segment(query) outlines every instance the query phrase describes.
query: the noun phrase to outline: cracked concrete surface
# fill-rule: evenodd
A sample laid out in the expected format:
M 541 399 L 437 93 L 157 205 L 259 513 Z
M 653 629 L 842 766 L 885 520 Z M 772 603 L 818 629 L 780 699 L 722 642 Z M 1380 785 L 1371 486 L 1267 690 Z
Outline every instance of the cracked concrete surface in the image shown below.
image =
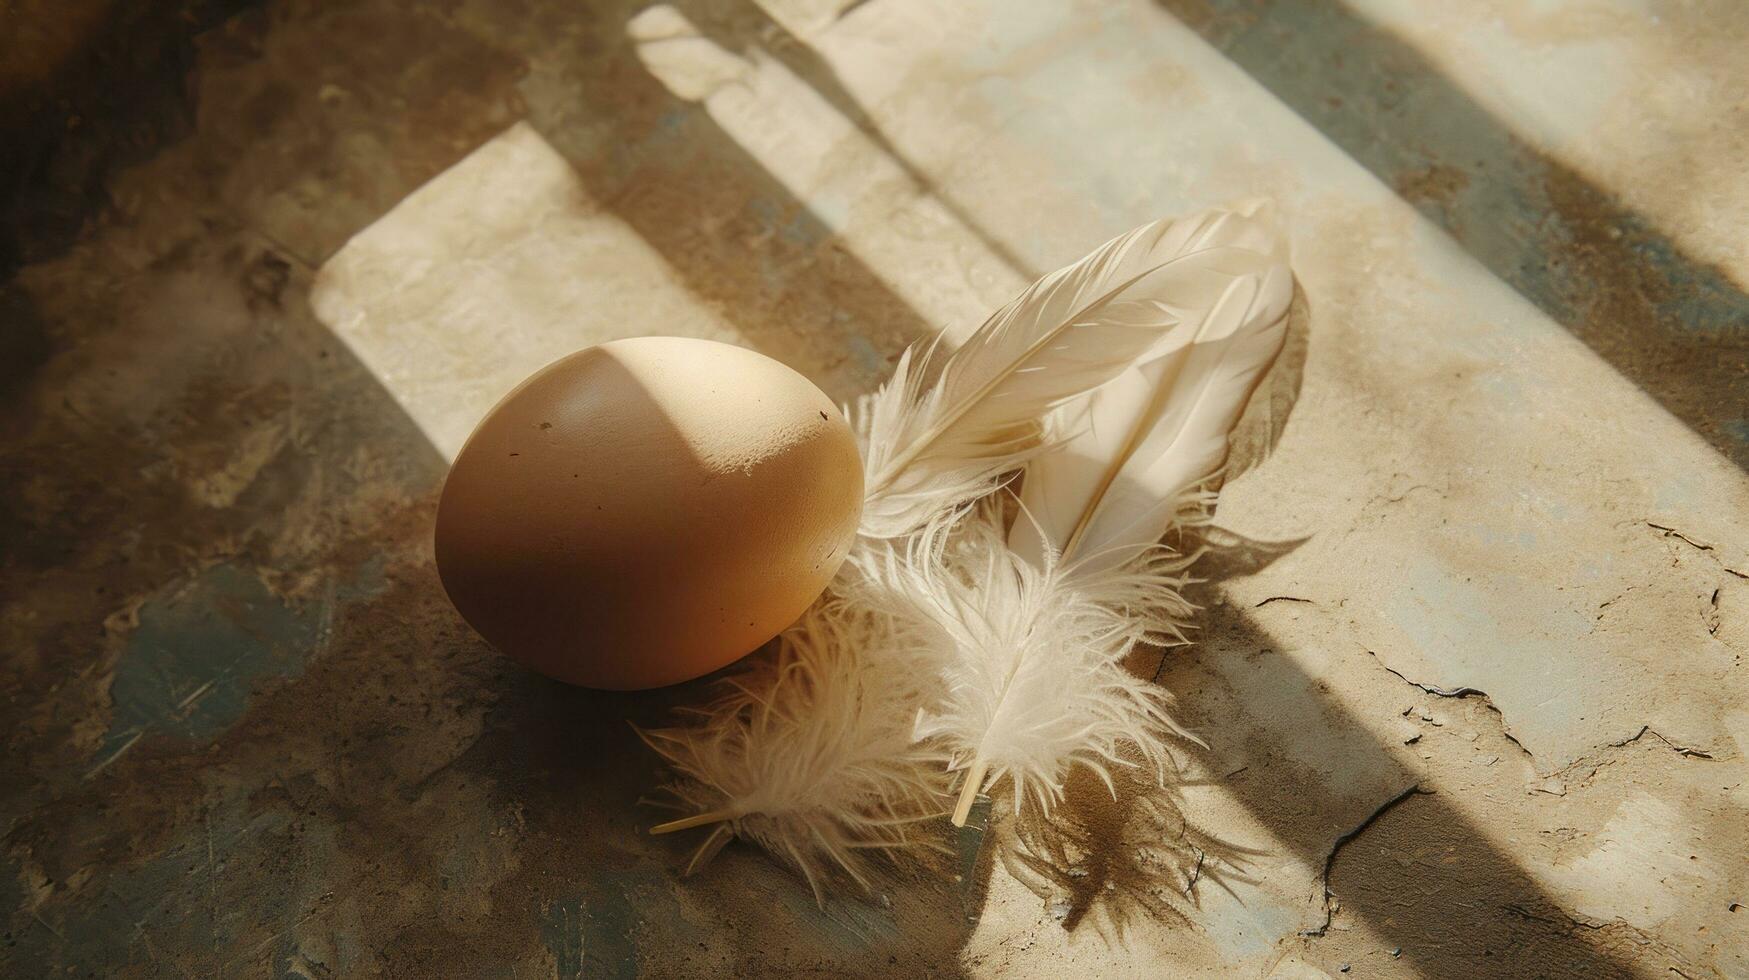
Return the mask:
M 1073 5 L 814 0 L 641 3 L 204 3 L 102 27 L 112 5 L 89 0 L 4 83 L 5 123 L 31 122 L 36 205 L 8 208 L 0 305 L 0 678 L 9 724 L 0 777 L 7 974 L 675 976 L 1749 976 L 1749 479 L 1749 254 L 1745 250 L 1749 18 L 1738 4 L 1168 1 Z M 678 879 L 686 843 L 640 835 L 654 766 L 623 723 L 655 720 L 701 687 L 618 697 L 558 688 L 495 657 L 451 612 L 430 569 L 429 524 L 447 453 L 504 387 L 563 350 L 622 335 L 676 333 L 739 341 L 785 360 L 843 399 L 877 382 L 904 344 L 939 327 L 964 331 L 1029 278 L 1141 220 L 1254 193 L 1277 197 L 1290 219 L 1299 289 L 1288 352 L 1251 407 L 1194 597 L 1205 610 L 1193 647 L 1137 655 L 1207 741 L 1172 792 L 1075 784 L 1057 827 L 990 826 L 1006 858 L 963 838 L 959 881 L 900 880 L 817 911 L 805 889 L 751 850 L 731 846 L 705 876 Z M 159 72 L 115 95 L 72 85 L 59 103 L 16 79 L 153 65 L 132 40 Z

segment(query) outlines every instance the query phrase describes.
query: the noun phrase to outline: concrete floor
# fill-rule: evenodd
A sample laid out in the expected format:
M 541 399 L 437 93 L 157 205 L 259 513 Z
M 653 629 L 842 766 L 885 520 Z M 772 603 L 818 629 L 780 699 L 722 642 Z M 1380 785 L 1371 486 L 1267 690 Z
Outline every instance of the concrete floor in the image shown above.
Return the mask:
M 1741 229 L 1749 222 L 1749 9 L 1733 1 L 1135 0 L 1076 4 L 811 0 L 580 4 L 530 0 L 190 3 L 132 17 L 87 0 L 7 55 L 0 120 L 27 133 L 8 168 L 0 356 L 0 689 L 5 699 L 1 972 L 9 976 L 1588 976 L 1749 976 L 1749 255 Z M 628 697 L 567 689 L 515 668 L 476 639 L 445 602 L 431 566 L 429 526 L 448 454 L 505 387 L 557 354 L 610 337 L 667 332 L 735 340 L 787 361 L 842 400 L 877 383 L 910 339 L 974 323 L 1030 277 L 1143 220 L 1255 193 L 1276 197 L 1291 220 L 1301 294 L 1289 350 L 1241 427 L 1241 462 L 1210 536 L 1199 643 L 1144 662 L 1211 745 L 1173 792 L 1076 786 L 1049 863 L 1026 865 L 1006 823 L 959 840 L 963 873 L 814 905 L 807 889 L 752 850 L 733 846 L 700 878 L 676 877 L 688 841 L 643 836 L 657 766 L 626 728 L 702 695 L 702 685 Z

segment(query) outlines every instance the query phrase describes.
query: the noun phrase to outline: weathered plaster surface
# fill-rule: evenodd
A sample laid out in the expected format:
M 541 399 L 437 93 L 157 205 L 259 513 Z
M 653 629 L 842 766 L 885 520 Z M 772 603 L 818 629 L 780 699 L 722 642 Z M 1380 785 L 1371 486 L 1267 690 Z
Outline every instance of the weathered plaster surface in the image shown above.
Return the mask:
M 9 725 L 0 781 L 6 974 L 670 976 L 1327 976 L 1749 976 L 1749 666 L 1749 387 L 1743 43 L 1749 22 L 1739 5 L 1300 3 L 1199 0 L 1075 5 L 774 0 L 664 5 L 374 1 L 335 9 L 271 3 L 200 36 L 188 87 L 190 132 L 112 174 L 73 246 L 35 252 L 0 290 L 11 359 L 0 395 L 0 673 Z M 1206 608 L 1197 645 L 1135 663 L 1179 694 L 1182 715 L 1210 741 L 1175 791 L 1075 786 L 1048 866 L 1003 863 L 964 839 L 960 880 L 907 881 L 817 910 L 806 890 L 752 851 L 731 847 L 702 878 L 676 878 L 683 843 L 642 836 L 654 766 L 627 728 L 701 694 L 697 686 L 629 698 L 562 689 L 487 651 L 445 603 L 430 565 L 429 523 L 446 456 L 503 388 L 561 351 L 611 337 L 670 332 L 739 341 L 786 360 L 844 399 L 876 383 L 902 345 L 943 325 L 963 331 L 1030 277 L 1147 218 L 1254 193 L 1275 196 L 1291 219 L 1301 295 L 1288 354 L 1250 413 L 1196 597 Z

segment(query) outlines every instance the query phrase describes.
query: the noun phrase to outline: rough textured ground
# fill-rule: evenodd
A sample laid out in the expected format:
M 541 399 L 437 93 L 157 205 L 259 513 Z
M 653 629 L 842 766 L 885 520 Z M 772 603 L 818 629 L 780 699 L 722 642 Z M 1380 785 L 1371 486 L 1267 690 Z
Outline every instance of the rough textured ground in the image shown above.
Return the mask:
M 590 4 L 489 0 L 161 4 L 143 15 L 95 1 L 7 7 L 0 114 L 8 133 L 0 302 L 0 681 L 7 739 L 0 765 L 0 971 L 8 975 L 569 976 L 1749 976 L 1749 298 L 1749 170 L 1749 14 L 1737 3 L 1174 0 L 1050 5 L 818 0 Z M 642 836 L 655 766 L 626 727 L 701 695 L 700 685 L 633 697 L 576 691 L 531 676 L 491 653 L 449 609 L 432 571 L 428 528 L 448 452 L 502 389 L 557 353 L 610 337 L 667 332 L 736 340 L 781 358 L 842 399 L 875 384 L 910 339 L 972 324 L 1030 277 L 1143 220 L 1253 193 L 1276 197 L 1290 217 L 1301 292 L 1290 349 L 1250 413 L 1196 598 L 1206 607 L 1198 644 L 1135 663 L 1179 694 L 1183 716 L 1211 743 L 1175 790 L 1075 786 L 1047 863 L 998 859 L 1027 829 L 996 822 L 954 881 L 905 880 L 816 909 L 806 889 L 752 851 L 731 847 L 702 878 L 676 877 L 687 842 Z

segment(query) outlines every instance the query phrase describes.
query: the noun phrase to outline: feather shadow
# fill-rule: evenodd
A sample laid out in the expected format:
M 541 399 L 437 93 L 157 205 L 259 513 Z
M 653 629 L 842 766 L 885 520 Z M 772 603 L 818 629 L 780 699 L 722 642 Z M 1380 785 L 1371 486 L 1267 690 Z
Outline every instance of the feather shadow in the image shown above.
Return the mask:
M 1145 766 L 1115 770 L 1111 789 L 1086 769 L 1078 769 L 1068 782 L 1064 801 L 1046 817 L 1015 818 L 1011 807 L 994 806 L 992 813 L 1007 814 L 987 830 L 996 862 L 1047 904 L 1047 908 L 1066 930 L 1075 930 L 1088 921 L 1119 940 L 1131 922 L 1174 920 L 1195 926 L 1200 905 L 1198 890 L 1210 885 L 1230 890 L 1230 882 L 1246 882 L 1249 859 L 1265 853 L 1237 845 L 1195 822 L 1183 812 L 1180 782 L 1156 783 Z M 1206 597 L 1221 580 L 1254 574 L 1295 550 L 1305 539 L 1274 542 L 1254 539 L 1214 526 L 1183 532 L 1184 547 L 1205 550 L 1195 594 Z M 1135 675 L 1157 680 L 1173 649 L 1139 648 L 1125 664 Z
M 1095 928 L 1119 941 L 1132 923 L 1174 921 L 1194 926 L 1200 905 L 1200 889 L 1210 885 L 1231 891 L 1230 882 L 1249 882 L 1247 863 L 1261 852 L 1229 842 L 1191 821 L 1183 811 L 1176 786 L 1161 787 L 1137 770 L 1125 770 L 1115 776 L 1112 791 L 1090 773 L 1081 770 L 1070 780 L 1067 801 L 1047 818 L 1016 819 L 998 826 L 999 856 L 1007 872 L 1046 902 L 1048 912 L 1067 930 L 1074 931 L 1095 912 Z

